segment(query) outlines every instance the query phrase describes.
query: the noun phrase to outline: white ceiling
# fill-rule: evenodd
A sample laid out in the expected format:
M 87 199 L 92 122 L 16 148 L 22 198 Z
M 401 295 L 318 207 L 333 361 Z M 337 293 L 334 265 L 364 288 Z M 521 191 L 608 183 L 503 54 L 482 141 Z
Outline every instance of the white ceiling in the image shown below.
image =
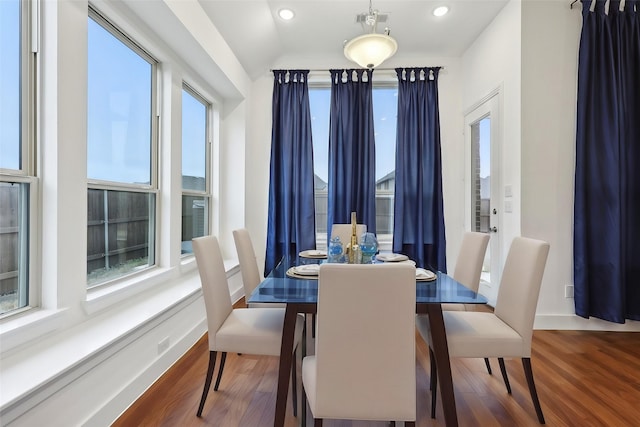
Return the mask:
M 362 25 L 356 22 L 356 15 L 368 11 L 370 3 L 366 0 L 198 0 L 209 17 L 236 55 L 250 77 L 254 78 L 258 75 L 265 72 L 282 58 L 308 58 L 315 55 L 342 55 L 343 42 L 363 33 Z M 373 8 L 390 15 L 386 24 L 379 25 L 378 33 L 388 26 L 399 45 L 397 56 L 459 57 L 489 24 L 509 0 L 373 0 Z M 292 21 L 284 21 L 278 17 L 277 11 L 285 7 L 293 10 L 296 15 Z M 432 11 L 435 7 L 443 4 L 450 7 L 450 12 L 440 19 L 433 16 Z M 326 64 L 326 66 L 341 66 L 338 64 Z

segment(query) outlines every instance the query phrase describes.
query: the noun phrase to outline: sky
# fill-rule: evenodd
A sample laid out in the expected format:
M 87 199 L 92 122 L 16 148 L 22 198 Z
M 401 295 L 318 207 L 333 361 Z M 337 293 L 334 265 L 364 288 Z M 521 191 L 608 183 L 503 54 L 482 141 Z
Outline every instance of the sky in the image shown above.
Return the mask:
M 490 154 L 491 149 L 490 130 L 491 122 L 490 117 L 486 117 L 479 121 L 480 143 L 480 177 L 485 178 L 490 175 L 491 171 L 490 170 L 491 163 Z
M 182 95 L 182 175 L 205 178 L 206 168 L 206 131 L 207 107 L 199 100 L 184 89 Z
M 20 169 L 19 111 L 20 113 L 19 95 L 20 91 L 19 80 L 20 65 L 19 58 L 20 39 L 19 34 L 19 0 L 0 0 L 0 168 L 15 169 Z
M 376 181 L 395 169 L 395 153 L 397 110 L 397 88 L 377 88 L 373 90 L 374 127 L 376 147 Z M 328 148 L 330 105 L 330 88 L 314 88 L 309 91 L 312 126 L 312 134 L 314 149 L 314 164 L 315 174 L 326 182 L 328 178 Z
M 152 65 L 90 18 L 88 24 L 88 62 L 87 173 L 89 179 L 93 179 L 126 183 L 149 183 L 151 179 L 151 103 Z

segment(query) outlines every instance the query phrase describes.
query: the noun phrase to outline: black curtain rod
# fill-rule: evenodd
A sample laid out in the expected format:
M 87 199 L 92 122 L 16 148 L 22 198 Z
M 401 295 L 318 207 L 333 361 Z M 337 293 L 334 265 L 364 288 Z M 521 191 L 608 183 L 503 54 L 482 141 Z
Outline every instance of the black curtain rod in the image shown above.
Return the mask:
M 396 67 L 399 68 L 435 68 L 437 67 L 441 69 L 439 70 L 445 70 L 446 67 L 442 66 L 427 66 L 423 67 Z M 374 71 L 395 71 L 395 68 L 373 68 Z M 309 69 L 310 72 L 329 72 L 333 69 Z M 271 69 L 268 71 L 272 72 L 275 71 L 275 69 Z M 280 69 L 280 68 L 276 70 L 284 70 L 286 69 Z M 334 68 L 337 69 L 342 69 L 340 68 Z M 347 68 L 341 68 L 344 69 L 349 69 Z M 356 69 L 358 68 L 354 68 L 352 69 Z

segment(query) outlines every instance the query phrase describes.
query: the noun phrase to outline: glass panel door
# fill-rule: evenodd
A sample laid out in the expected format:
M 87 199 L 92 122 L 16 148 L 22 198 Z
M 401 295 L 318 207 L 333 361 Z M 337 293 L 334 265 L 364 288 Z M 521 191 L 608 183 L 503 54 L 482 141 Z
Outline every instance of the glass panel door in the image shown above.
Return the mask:
M 500 150 L 498 126 L 499 120 L 499 109 L 498 96 L 493 96 L 465 116 L 465 137 L 468 156 L 467 180 L 468 208 L 467 222 L 469 230 L 484 233 L 490 233 L 491 237 L 483 265 L 480 284 L 480 292 L 487 296 L 490 302 L 495 301 L 500 278 L 501 240 L 498 236 L 501 221 L 500 182 Z

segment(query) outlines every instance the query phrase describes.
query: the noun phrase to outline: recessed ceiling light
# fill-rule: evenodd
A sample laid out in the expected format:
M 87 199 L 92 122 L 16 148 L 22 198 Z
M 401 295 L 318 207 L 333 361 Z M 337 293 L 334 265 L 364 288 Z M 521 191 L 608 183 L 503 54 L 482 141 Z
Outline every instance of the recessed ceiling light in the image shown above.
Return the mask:
M 447 6 L 439 6 L 433 10 L 433 15 L 437 17 L 439 17 L 443 16 L 448 13 L 449 9 Z
M 280 9 L 278 13 L 279 16 L 284 20 L 291 20 L 295 16 L 294 12 L 290 9 L 285 9 Z

